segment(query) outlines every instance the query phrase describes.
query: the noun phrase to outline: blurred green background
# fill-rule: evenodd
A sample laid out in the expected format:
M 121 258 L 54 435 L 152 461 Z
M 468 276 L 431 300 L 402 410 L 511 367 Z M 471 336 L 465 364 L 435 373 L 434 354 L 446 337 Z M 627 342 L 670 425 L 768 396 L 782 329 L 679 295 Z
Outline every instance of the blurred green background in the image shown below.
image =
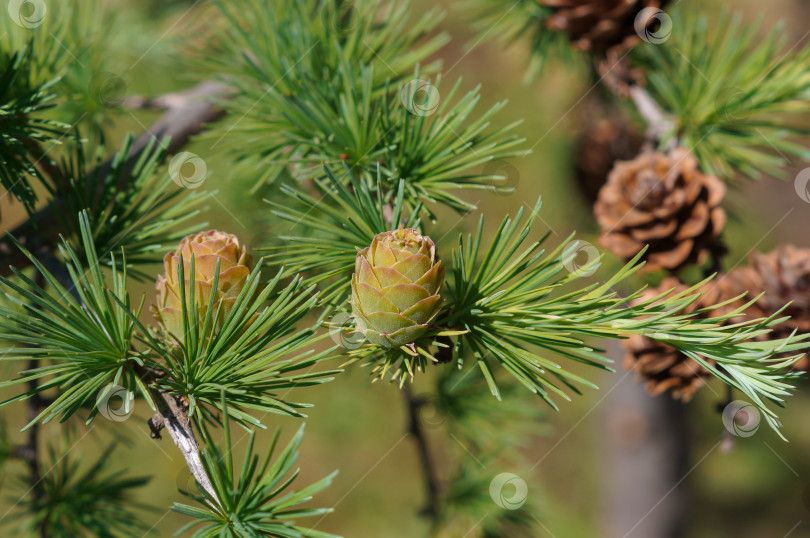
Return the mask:
M 414 444 L 405 434 L 407 421 L 401 395 L 395 387 L 370 381 L 365 369 L 352 367 L 330 384 L 299 391 L 296 400 L 313 402 L 300 458 L 303 485 L 339 469 L 335 482 L 316 500 L 319 506 L 334 506 L 336 511 L 319 522 L 316 528 L 350 537 L 425 536 L 428 523 L 416 515 L 423 505 L 423 491 Z M 574 143 L 587 118 L 584 95 L 591 87 L 583 73 L 556 62 L 530 87 L 522 84 L 527 48 L 519 43 L 507 49 L 487 40 L 480 42 L 458 2 L 440 2 L 449 14 L 440 26 L 453 38 L 441 52 L 444 79 L 463 78 L 463 89 L 482 84 L 482 109 L 506 98 L 510 103 L 496 119 L 502 125 L 522 118 L 518 131 L 532 148 L 530 156 L 511 162 L 518 172 L 509 179 L 516 192 L 506 197 L 472 190 L 464 195 L 494 222 L 541 197 L 545 202 L 540 216 L 554 243 L 576 230 L 583 239 L 594 241 L 596 222 L 573 181 Z M 691 538 L 734 537 L 749 538 L 810 536 L 810 420 L 805 413 L 810 407 L 810 386 L 805 382 L 782 414 L 786 444 L 764 427 L 751 438 L 738 439 L 731 451 L 710 450 L 725 432 L 716 406 L 725 395 L 719 386 L 702 390 L 686 407 L 691 428 L 689 474 L 676 488 L 690 493 L 685 534 Z M 543 537 L 602 536 L 613 476 L 602 445 L 608 421 L 602 399 L 624 371 L 617 374 L 590 374 L 602 388 L 562 405 L 561 412 L 545 411 L 541 422 L 519 426 L 537 434 L 521 449 L 527 463 L 524 467 L 492 467 L 492 477 L 501 472 L 516 473 L 528 482 L 530 500 L 538 506 Z M 190 87 L 195 80 L 185 67 L 182 52 L 202 21 L 212 15 L 205 2 L 105 1 L 114 17 L 109 23 L 138 27 L 139 38 L 110 51 L 109 70 L 124 80 L 127 95 L 153 96 Z M 92 459 L 109 442 L 120 437 L 111 467 L 155 476 L 137 499 L 157 509 L 144 514 L 157 536 L 169 536 L 186 521 L 167 507 L 181 499 L 176 487 L 188 487 L 190 478 L 182 458 L 169 439 L 157 443 L 149 438 L 147 405 L 140 401 L 132 418 L 119 424 L 96 420 L 91 428 L 72 423 L 74 450 Z M 736 217 L 726 229 L 731 249 L 727 264 L 744 263 L 749 249 L 767 250 L 783 241 L 809 247 L 810 206 L 796 196 L 791 178 L 810 163 L 794 163 L 786 173 L 787 182 L 772 178 L 735 183 L 726 204 Z M 210 141 L 196 141 L 187 148 L 205 159 L 209 174 L 202 189 L 211 195 L 201 221 L 238 235 L 250 246 L 267 244 L 290 228 L 288 224 L 267 223 L 269 210 L 258 195 L 248 192 L 255 180 L 244 169 L 235 173 L 225 156 L 212 149 Z M 739 10 L 750 20 L 763 15 L 766 27 L 785 19 L 792 44 L 807 40 L 810 6 L 797 0 L 745 1 L 732 2 L 683 0 L 678 9 L 700 9 L 716 14 L 723 6 Z M 14 477 L 23 470 L 10 462 L 0 485 L 0 533 L 8 533 L 16 501 L 26 490 Z M 129 130 L 139 134 L 160 115 L 157 111 L 116 112 L 113 135 L 120 138 Z M 439 454 L 443 476 L 450 472 L 449 460 L 462 452 L 453 440 L 437 429 L 430 430 L 432 447 Z M 473 228 L 477 218 L 443 214 L 449 242 L 460 232 Z M 11 229 L 25 217 L 20 207 L 0 198 L 3 230 Z M 21 405 L 0 408 L 0 414 L 14 432 L 25 423 Z M 268 417 L 268 426 L 282 426 L 285 440 L 293 435 L 299 420 Z M 51 424 L 43 428 L 43 438 L 57 440 L 63 426 Z M 415 392 L 430 391 L 430 375 L 417 378 Z M 427 0 L 414 0 L 412 10 L 419 12 L 437 4 Z M 234 433 L 238 453 L 248 437 L 238 429 Z M 144 282 L 140 289 L 151 300 L 153 285 Z M 543 409 L 539 403 L 527 399 L 525 405 Z M 4 366 L 4 379 L 11 375 L 11 367 Z

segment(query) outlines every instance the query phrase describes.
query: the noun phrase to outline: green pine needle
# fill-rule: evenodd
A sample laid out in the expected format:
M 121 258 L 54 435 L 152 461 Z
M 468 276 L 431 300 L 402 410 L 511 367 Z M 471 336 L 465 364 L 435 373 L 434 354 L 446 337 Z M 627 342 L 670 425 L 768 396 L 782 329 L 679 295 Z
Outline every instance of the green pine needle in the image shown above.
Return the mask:
M 83 145 L 79 144 L 72 148 L 72 155 L 62 161 L 59 168 L 66 184 L 52 190 L 52 195 L 65 205 L 58 214 L 72 248 L 82 256 L 83 244 L 79 231 L 80 225 L 75 216 L 86 209 L 96 251 L 103 254 L 123 250 L 132 276 L 143 279 L 147 276 L 136 266 L 160 262 L 167 245 L 172 245 L 205 224 L 189 223 L 199 213 L 203 195 L 180 188 L 169 178 L 165 167 L 161 163 L 165 155 L 166 141 L 160 147 L 154 138 L 150 140 L 137 158 L 133 156 L 134 136 L 128 135 L 107 166 L 104 157 L 106 147 L 101 143 L 88 155 Z M 102 256 L 103 263 L 108 257 Z
M 225 420 L 225 447 L 221 448 L 212 442 L 209 434 L 202 430 L 207 442 L 203 452 L 203 465 L 216 493 L 216 500 L 196 483 L 197 492 L 180 491 L 196 502 L 197 506 L 175 503 L 172 510 L 194 519 L 176 532 L 177 536 L 194 529 L 193 538 L 252 538 L 258 536 L 267 536 L 281 538 L 338 538 L 331 534 L 298 526 L 296 520 L 307 517 L 322 516 L 332 511 L 332 509 L 301 507 L 317 493 L 329 486 L 336 473 L 297 491 L 287 491 L 300 472 L 295 467 L 298 457 L 298 449 L 304 434 L 303 424 L 290 442 L 273 461 L 273 456 L 278 445 L 280 431 L 276 429 L 270 449 L 262 460 L 254 451 L 255 434 L 251 432 L 241 469 L 235 467 L 230 431 Z M 227 409 L 224 395 L 220 403 Z
M 544 70 L 549 62 L 558 59 L 570 67 L 579 58 L 569 45 L 569 38 L 565 32 L 549 30 L 545 25 L 545 21 L 553 12 L 551 8 L 543 5 L 538 0 L 516 0 L 506 3 L 496 0 L 464 0 L 461 5 L 471 13 L 474 27 L 478 32 L 476 39 L 468 45 L 469 49 L 475 47 L 483 40 L 496 40 L 506 46 L 518 41 L 528 41 L 530 54 L 528 68 L 523 81 L 529 83 L 535 80 Z
M 370 244 L 377 234 L 396 227 L 418 228 L 420 224 L 418 216 L 421 205 L 417 205 L 406 219 L 404 212 L 405 188 L 404 181 L 384 183 L 378 169 L 376 183 L 373 187 L 353 174 L 345 165 L 345 179 L 339 179 L 328 167 L 324 167 L 327 179 L 314 181 L 317 191 L 314 195 L 286 185 L 281 189 L 286 199 L 266 201 L 272 205 L 277 216 L 293 224 L 292 232 L 298 228 L 311 232 L 306 235 L 284 235 L 279 238 L 290 243 L 286 245 L 270 247 L 269 263 L 286 266 L 290 274 L 302 273 L 311 275 L 310 282 L 322 285 L 323 303 L 345 306 L 350 284 L 350 274 L 353 270 L 358 249 Z
M 799 137 L 806 137 L 810 132 L 793 121 L 795 115 L 807 109 L 810 99 L 810 75 L 806 69 L 810 59 L 810 45 L 786 50 L 787 36 L 780 25 L 762 38 L 760 23 L 747 24 L 738 16 L 723 15 L 711 24 L 704 15 L 684 14 L 676 10 L 673 14 L 673 32 L 668 40 L 660 44 L 641 44 L 634 55 L 646 66 L 650 92 L 676 120 L 673 130 L 663 136 L 662 145 L 674 140 L 695 153 L 704 170 L 729 180 L 738 172 L 754 178 L 762 174 L 781 176 L 790 157 L 806 160 L 810 159 L 810 150 L 794 141 Z
M 318 299 L 313 286 L 307 284 L 299 277 L 278 290 L 283 271 L 279 271 L 269 283 L 261 284 L 261 260 L 250 274 L 242 290 L 227 313 L 222 311 L 222 303 L 216 304 L 218 281 L 212 283 L 210 301 L 206 309 L 195 296 L 195 285 L 179 291 L 183 307 L 184 333 L 181 344 L 178 335 L 158 335 L 142 326 L 134 317 L 144 341 L 160 357 L 152 365 L 167 373 L 156 382 L 158 388 L 189 400 L 189 416 L 201 413 L 204 419 L 219 422 L 217 412 L 226 413 L 220 404 L 220 395 L 224 390 L 229 402 L 226 414 L 244 426 L 264 427 L 257 413 L 270 413 L 303 417 L 300 410 L 312 405 L 287 401 L 286 396 L 291 389 L 321 384 L 332 380 L 340 370 L 318 370 L 315 366 L 331 357 L 335 347 L 315 350 L 326 335 L 318 333 L 320 320 L 302 330 L 295 327 L 312 311 Z M 182 261 L 178 266 L 177 282 L 185 282 Z M 194 261 L 192 257 L 190 273 L 194 275 Z
M 147 397 L 146 389 L 139 382 L 132 368 L 132 363 L 143 363 L 142 354 L 133 349 L 135 325 L 131 318 L 138 315 L 143 305 L 132 305 L 127 290 L 127 274 L 124 266 L 118 273 L 116 259 L 111 255 L 110 264 L 113 268 L 111 289 L 105 281 L 93 246 L 88 215 L 83 212 L 79 218 L 85 259 L 80 261 L 72 247 L 63 240 L 60 250 L 67 263 L 70 283 L 64 284 L 35 257 L 21 245 L 17 245 L 31 261 L 47 286 L 43 287 L 20 271 L 14 270 L 15 278 L 0 278 L 0 285 L 11 303 L 16 303 L 17 308 L 0 306 L 0 340 L 13 345 L 2 350 L 2 361 L 21 361 L 36 360 L 41 366 L 20 373 L 20 377 L 0 383 L 0 388 L 15 386 L 34 380 L 44 380 L 35 391 L 28 391 L 1 403 L 5 405 L 53 388 L 59 389 L 59 394 L 25 428 L 39 421 L 48 422 L 59 416 L 62 423 L 83 407 L 91 408 L 90 421 L 98 413 L 97 398 L 111 383 L 122 386 L 130 392 L 137 390 Z
M 109 446 L 89 469 L 81 470 L 80 459 L 72 456 L 65 446 L 61 451 L 49 446 L 48 457 L 42 465 L 50 471 L 43 474 L 37 486 L 41 489 L 41 496 L 23 496 L 19 502 L 23 511 L 15 517 L 28 517 L 23 526 L 32 534 L 36 534 L 38 529 L 43 529 L 47 536 L 83 536 L 140 538 L 149 532 L 150 526 L 137 515 L 133 509 L 155 511 L 154 507 L 136 502 L 133 498 L 133 490 L 143 487 L 151 480 L 147 476 L 136 477 L 127 476 L 124 471 L 109 472 L 105 469 L 115 453 L 115 446 Z M 26 489 L 31 486 L 26 478 L 20 480 Z
M 801 352 L 809 347 L 807 335 L 793 335 L 787 338 L 762 342 L 757 340 L 784 319 L 776 315 L 766 319 L 753 319 L 731 325 L 725 322 L 743 312 L 744 306 L 720 317 L 701 317 L 717 305 L 688 314 L 685 309 L 699 297 L 699 284 L 681 293 L 665 293 L 648 301 L 637 302 L 642 290 L 624 298 L 611 288 L 640 268 L 640 254 L 604 283 L 576 284 L 588 277 L 599 262 L 595 259 L 588 265 L 571 270 L 579 244 L 569 240 L 548 253 L 541 249 L 542 241 L 528 242 L 529 231 L 540 205 L 525 220 L 521 209 L 515 219 L 505 218 L 489 246 L 482 246 L 483 217 L 476 235 L 460 239 L 458 248 L 454 251 L 452 271 L 448 273 L 447 314 L 436 324 L 465 331 L 454 348 L 455 356 L 462 361 L 466 349 L 471 352 L 495 396 L 501 396 L 492 369 L 495 364 L 503 367 L 528 389 L 556 408 L 553 397 L 569 399 L 568 390 L 578 394 L 580 386 L 595 387 L 592 383 L 566 369 L 565 365 L 549 356 L 553 355 L 606 370 L 610 360 L 586 342 L 592 338 L 622 338 L 632 334 L 641 334 L 675 348 L 706 367 L 718 378 L 744 393 L 761 410 L 770 426 L 778 432 L 779 420 L 768 404 L 780 405 L 793 388 L 788 382 L 797 375 L 786 369 L 802 357 Z
M 45 179 L 36 166 L 46 157 L 38 153 L 38 147 L 32 144 L 56 143 L 69 132 L 69 126 L 43 117 L 43 113 L 54 106 L 55 95 L 51 89 L 58 79 L 36 82 L 34 59 L 39 56 L 28 46 L 14 53 L 5 52 L 0 48 L 0 111 L 0 185 L 17 200 L 21 202 L 28 213 L 33 215 L 38 197 L 32 178 L 45 185 Z

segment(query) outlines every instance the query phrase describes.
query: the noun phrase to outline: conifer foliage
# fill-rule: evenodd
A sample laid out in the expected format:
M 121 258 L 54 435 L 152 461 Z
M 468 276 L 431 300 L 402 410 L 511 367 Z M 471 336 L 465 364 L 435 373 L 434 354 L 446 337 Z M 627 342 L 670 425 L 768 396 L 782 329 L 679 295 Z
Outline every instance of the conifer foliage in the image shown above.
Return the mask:
M 446 477 L 436 474 L 420 416 L 431 409 L 449 434 L 475 448 L 482 459 L 515 458 L 521 435 L 499 432 L 500 444 L 491 441 L 501 422 L 542 425 L 537 412 L 521 403 L 528 394 L 555 410 L 584 390 L 597 390 L 595 374 L 613 367 L 600 341 L 639 339 L 699 368 L 701 381 L 712 376 L 751 402 L 780 436 L 778 411 L 791 393 L 809 337 L 787 322 L 787 298 L 731 297 L 708 303 L 702 293 L 712 278 L 649 293 L 638 275 L 655 269 L 675 272 L 718 256 L 724 182 L 780 170 L 787 155 L 807 154 L 793 139 L 806 133 L 781 117 L 810 100 L 809 48 L 778 56 L 779 32 L 756 44 L 756 27 L 731 17 L 712 35 L 702 17 L 676 11 L 674 29 L 648 17 L 634 27 L 635 9 L 658 9 L 659 2 L 639 2 L 606 30 L 565 35 L 559 22 L 577 2 L 469 0 L 466 12 L 495 34 L 531 38 L 532 78 L 551 62 L 592 56 L 595 66 L 611 58 L 601 39 L 620 45 L 631 76 L 618 93 L 637 107 L 648 128 L 644 155 L 658 154 L 660 163 L 634 172 L 632 200 L 616 201 L 628 163 L 618 163 L 596 205 L 606 253 L 573 235 L 558 241 L 541 225 L 542 202 L 525 205 L 513 214 L 472 216 L 471 190 L 510 194 L 506 178 L 490 165 L 524 157 L 531 148 L 499 114 L 506 102 L 482 108 L 480 86 L 445 77 L 435 54 L 447 43 L 439 11 L 417 14 L 407 1 L 235 0 L 189 3 L 165 16 L 187 21 L 187 29 L 165 39 L 132 11 L 112 16 L 110 2 L 10 1 L 9 12 L 0 14 L 0 181 L 7 195 L 24 210 L 25 221 L 8 229 L 0 245 L 0 337 L 5 409 L 27 409 L 24 444 L 16 447 L 8 430 L 0 431 L 0 452 L 6 466 L 19 458 L 27 468 L 16 516 L 24 531 L 37 535 L 137 536 L 153 525 L 131 493 L 149 480 L 106 469 L 107 452 L 85 470 L 64 443 L 52 443 L 39 434 L 49 428 L 113 428 L 138 408 L 149 409 L 152 438 L 171 437 L 194 479 L 171 508 L 189 521 L 178 533 L 196 536 L 328 537 L 317 525 L 331 509 L 312 507 L 311 498 L 329 485 L 333 476 L 302 485 L 297 450 L 306 443 L 303 423 L 288 445 L 263 431 L 282 415 L 301 421 L 314 412 L 306 396 L 326 382 L 338 384 L 345 370 L 363 368 L 404 396 L 423 464 L 431 532 L 437 537 L 471 527 L 481 536 L 536 536 L 536 506 L 494 500 L 492 478 L 461 462 Z M 234 177 L 247 178 L 245 197 L 260 198 L 273 226 L 289 222 L 289 234 L 262 234 L 255 245 L 227 230 L 211 230 L 201 219 L 215 219 L 217 192 L 196 190 L 206 176 L 206 162 L 184 148 L 191 138 L 212 148 Z M 161 96 L 157 82 L 135 91 L 109 69 L 111 55 L 148 75 L 170 56 L 192 81 L 190 89 Z M 133 58 L 114 29 L 130 18 L 150 36 L 143 56 Z M 163 112 L 143 133 L 120 132 L 152 108 Z M 650 181 L 665 181 L 664 203 L 641 203 Z M 693 71 L 730 81 L 736 94 L 706 86 Z M 434 394 L 414 395 L 410 385 L 420 376 L 435 381 Z M 232 426 L 248 431 L 247 448 L 236 446 Z M 448 217 L 463 220 L 465 233 L 449 232 Z M 269 453 L 259 454 L 254 440 L 271 437 Z M 669 28 L 673 39 L 655 42 Z

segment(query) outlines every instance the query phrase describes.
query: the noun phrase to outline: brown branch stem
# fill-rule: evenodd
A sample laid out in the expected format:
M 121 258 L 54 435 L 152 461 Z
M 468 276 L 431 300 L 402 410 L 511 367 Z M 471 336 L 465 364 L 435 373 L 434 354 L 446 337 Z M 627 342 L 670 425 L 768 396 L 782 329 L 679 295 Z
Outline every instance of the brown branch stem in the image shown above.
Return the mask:
M 45 494 L 42 484 L 42 478 L 40 466 L 39 451 L 40 432 L 39 425 L 35 420 L 46 405 L 44 399 L 38 394 L 39 384 L 37 379 L 30 379 L 27 383 L 27 389 L 33 394 L 26 400 L 26 413 L 29 426 L 25 443 L 14 450 L 14 454 L 24 461 L 27 469 L 28 479 L 31 485 L 30 494 L 35 504 L 41 501 Z M 38 535 L 42 538 L 48 538 L 47 520 L 43 517 L 38 526 Z M 28 360 L 28 369 L 32 370 L 38 367 L 37 361 L 34 357 Z M 38 273 L 35 277 L 35 282 L 40 286 L 44 285 L 44 276 Z
M 435 461 L 429 447 L 427 437 L 420 419 L 420 412 L 422 407 L 428 403 L 425 399 L 414 395 L 408 383 L 406 383 L 402 390 L 405 400 L 409 418 L 408 432 L 415 441 L 417 446 L 418 455 L 426 489 L 427 504 L 423 512 L 432 519 L 434 526 L 438 523 L 438 509 L 441 490 L 440 480 L 437 474 Z
M 652 140 L 656 140 L 673 129 L 675 125 L 674 119 L 666 114 L 655 100 L 646 89 L 638 85 L 631 85 L 629 88 L 629 95 L 636 107 L 639 113 L 643 118 L 647 124 L 647 137 Z
M 148 422 L 152 438 L 158 440 L 162 439 L 161 430 L 165 429 L 182 454 L 192 475 L 204 490 L 218 503 L 218 498 L 211 482 L 204 468 L 199 446 L 188 413 L 187 406 L 178 398 L 173 395 L 159 389 L 153 383 L 163 374 L 152 369 L 135 365 L 134 370 L 147 387 L 158 411 Z
M 27 420 L 31 424 L 27 431 L 26 443 L 14 451 L 26 464 L 29 481 L 31 485 L 30 493 L 35 503 L 41 501 L 45 495 L 42 486 L 42 478 L 39 459 L 39 423 L 34 421 L 44 407 L 43 401 L 36 392 L 39 384 L 35 378 L 27 382 L 28 390 L 34 393 L 27 401 Z M 38 528 L 38 533 L 41 538 L 48 538 L 47 520 L 43 518 L 40 522 Z M 38 368 L 37 359 L 30 359 L 28 365 L 28 370 Z
M 213 101 L 218 98 L 226 98 L 232 93 L 231 89 L 219 83 L 206 81 L 187 91 L 173 94 L 173 98 L 166 101 L 166 113 L 145 132 L 135 140 L 126 163 L 125 170 L 131 170 L 144 154 L 153 138 L 161 142 L 167 142 L 167 153 L 172 153 L 187 144 L 191 137 L 199 132 L 204 124 L 217 120 L 225 114 L 224 110 Z M 57 197 L 35 213 L 33 217 L 11 230 L 11 234 L 24 246 L 32 252 L 54 247 L 62 230 L 59 215 L 65 211 L 65 204 L 61 197 Z M 30 265 L 30 260 L 15 246 L 8 236 L 0 238 L 0 257 L 5 261 L 0 268 L 0 276 L 7 276 L 11 274 L 9 264 L 20 269 Z M 114 161 L 110 159 L 89 175 L 94 178 L 104 178 Z M 159 144 L 151 147 L 152 152 L 160 151 Z M 100 182 L 96 189 L 101 193 L 103 186 Z

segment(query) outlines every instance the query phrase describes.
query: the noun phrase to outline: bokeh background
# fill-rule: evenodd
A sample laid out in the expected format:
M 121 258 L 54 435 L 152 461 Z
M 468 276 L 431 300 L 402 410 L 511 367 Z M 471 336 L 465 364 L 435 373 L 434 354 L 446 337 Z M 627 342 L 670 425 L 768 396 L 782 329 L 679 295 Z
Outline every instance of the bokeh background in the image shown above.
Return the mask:
M 521 450 L 525 464 L 491 464 L 491 473 L 514 472 L 527 482 L 529 498 L 536 506 L 542 537 L 608 536 L 612 512 L 621 509 L 620 485 L 641 488 L 651 475 L 668 472 L 673 461 L 639 460 L 638 468 L 628 471 L 617 462 L 616 451 L 669 429 L 688 436 L 681 481 L 673 480 L 670 500 L 677 498 L 685 505 L 684 532 L 689 538 L 734 537 L 746 538 L 810 536 L 810 384 L 804 381 L 782 414 L 787 444 L 763 426 L 752 438 L 737 439 L 729 451 L 717 447 L 725 432 L 717 406 L 727 396 L 719 383 L 703 389 L 686 407 L 651 424 L 624 404 L 650 405 L 619 365 L 617 374 L 589 372 L 601 390 L 588 392 L 555 412 L 528 398 L 523 405 L 537 409 L 541 417 L 530 424 L 509 425 L 531 433 Z M 590 81 L 583 70 L 556 61 L 531 85 L 522 84 L 528 48 L 520 42 L 506 48 L 487 40 L 479 42 L 461 2 L 438 2 L 448 13 L 440 27 L 453 38 L 440 52 L 445 80 L 463 78 L 462 89 L 482 85 L 482 109 L 507 98 L 509 103 L 495 119 L 501 124 L 523 120 L 517 131 L 533 149 L 529 156 L 510 162 L 509 182 L 517 190 L 509 197 L 471 190 L 465 196 L 494 222 L 543 196 L 542 226 L 552 231 L 552 243 L 576 230 L 586 241 L 595 238 L 595 222 L 573 179 L 577 138 L 587 121 Z M 319 506 L 334 506 L 336 511 L 319 522 L 316 528 L 349 537 L 424 537 L 428 523 L 416 515 L 425 503 L 415 447 L 405 434 L 407 422 L 401 394 L 393 385 L 371 384 L 366 370 L 354 366 L 327 385 L 300 391 L 297 400 L 313 402 L 301 455 L 302 485 L 340 469 L 332 486 L 319 496 Z M 153 96 L 190 87 L 199 78 L 186 67 L 182 52 L 203 20 L 213 15 L 206 1 L 103 1 L 111 25 L 135 26 L 137 37 L 109 50 L 108 69 L 124 82 L 126 96 Z M 61 430 L 71 429 L 76 451 L 93 460 L 111 440 L 118 442 L 110 466 L 155 476 L 139 493 L 138 501 L 156 507 L 143 513 L 157 536 L 169 536 L 186 521 L 167 507 L 181 499 L 176 487 L 188 487 L 190 476 L 171 440 L 152 441 L 146 423 L 150 410 L 140 401 L 132 418 L 120 424 L 97 420 L 90 429 L 79 423 L 45 426 L 43 437 L 58 444 Z M 810 163 L 794 162 L 783 178 L 735 181 L 726 204 L 735 217 L 727 228 L 728 264 L 744 263 L 751 248 L 764 251 L 784 242 L 810 247 L 810 206 L 795 194 L 792 178 Z M 201 188 L 210 198 L 199 222 L 239 235 L 249 246 L 267 245 L 290 227 L 268 219 L 269 209 L 258 194 L 248 192 L 255 182 L 248 171 L 237 169 L 207 141 L 198 140 L 187 148 L 205 159 L 209 175 Z M 810 4 L 793 0 L 753 1 L 682 0 L 678 9 L 698 9 L 715 14 L 728 7 L 741 11 L 748 20 L 763 16 L 765 29 L 784 19 L 791 45 L 807 41 Z M 11 462 L 0 481 L 0 535 L 12 531 L 16 502 L 25 491 L 14 476 L 23 470 Z M 128 130 L 140 134 L 160 112 L 120 110 L 113 115 L 112 137 L 121 139 Z M 450 472 L 450 459 L 464 453 L 440 428 L 428 429 L 444 477 Z M 442 213 L 442 226 L 450 237 L 469 230 L 478 219 Z M 2 230 L 10 229 L 26 217 L 20 207 L 1 197 Z M 21 406 L 0 407 L 9 429 L 16 432 L 25 422 Z M 269 417 L 266 424 L 283 428 L 283 439 L 289 439 L 300 421 Z M 654 518 L 669 505 L 649 498 L 649 517 Z M 416 380 L 415 393 L 431 390 L 430 374 Z M 413 0 L 415 13 L 436 6 L 436 0 Z M 235 429 L 236 447 L 243 447 L 248 436 Z M 12 375 L 13 367 L 2 365 L 4 379 Z M 151 300 L 152 284 L 139 285 Z M 638 533 L 638 527 L 627 535 L 651 538 Z

